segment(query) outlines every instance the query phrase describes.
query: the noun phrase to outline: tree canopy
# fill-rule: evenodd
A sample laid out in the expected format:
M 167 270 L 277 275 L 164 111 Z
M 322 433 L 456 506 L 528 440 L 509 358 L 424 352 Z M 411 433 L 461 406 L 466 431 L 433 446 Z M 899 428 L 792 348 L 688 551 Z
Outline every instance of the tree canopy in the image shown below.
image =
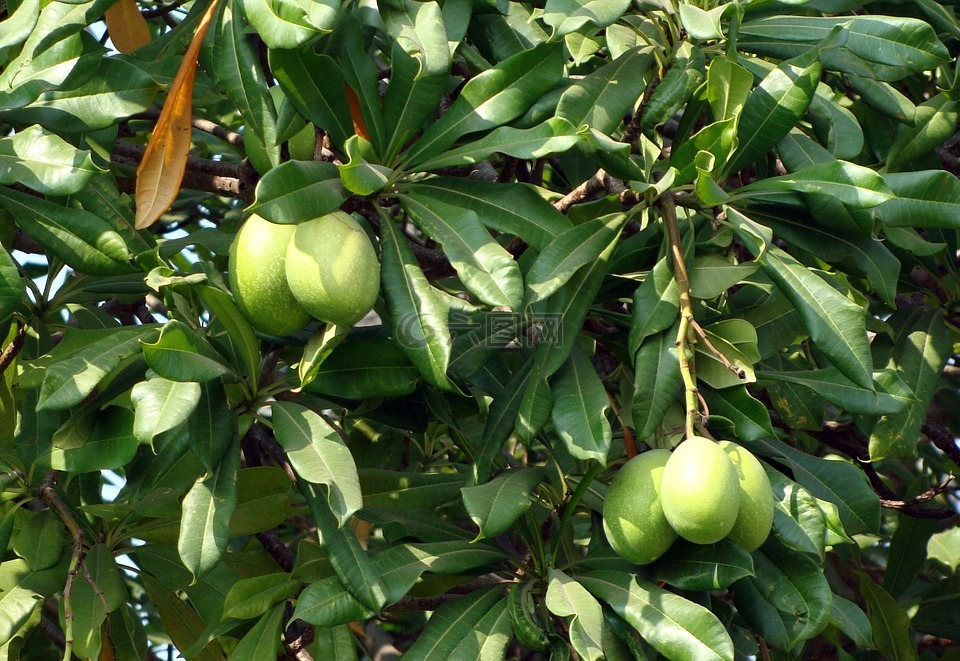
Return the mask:
M 960 409 L 960 137 L 959 21 L 952 3 L 848 0 L 549 0 L 534 3 L 497 0 L 172 0 L 8 0 L 0 3 L 0 624 L 1 658 L 150 659 L 178 653 L 189 659 L 342 659 L 403 653 L 405 659 L 931 659 L 954 656 L 960 635 L 958 492 Z M 655 563 L 634 565 L 612 550 L 601 519 L 607 489 L 625 461 L 651 449 L 671 449 L 692 435 L 736 441 L 762 460 L 776 506 L 771 535 L 752 553 L 725 539 L 707 546 L 677 539 Z M 381 280 L 372 312 L 353 327 L 314 320 L 284 337 L 255 328 L 236 291 L 230 245 L 251 213 L 275 227 L 297 226 L 339 210 L 375 245 Z M 342 247 L 322 239 L 308 248 L 337 258 Z

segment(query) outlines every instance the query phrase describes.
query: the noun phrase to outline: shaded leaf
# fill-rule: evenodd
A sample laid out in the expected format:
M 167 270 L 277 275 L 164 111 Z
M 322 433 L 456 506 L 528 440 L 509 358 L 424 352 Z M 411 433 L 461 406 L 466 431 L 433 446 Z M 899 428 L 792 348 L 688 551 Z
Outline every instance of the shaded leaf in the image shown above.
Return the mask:
M 477 538 L 494 537 L 506 531 L 533 503 L 531 499 L 532 491 L 543 481 L 543 472 L 538 469 L 507 470 L 485 484 L 462 488 L 461 492 L 464 506 L 479 530 Z

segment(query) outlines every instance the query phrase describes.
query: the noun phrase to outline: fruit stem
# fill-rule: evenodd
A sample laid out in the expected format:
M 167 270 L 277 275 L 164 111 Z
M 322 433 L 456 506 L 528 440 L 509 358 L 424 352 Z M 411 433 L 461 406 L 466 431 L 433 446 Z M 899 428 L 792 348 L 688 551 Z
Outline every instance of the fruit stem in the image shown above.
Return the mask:
M 675 202 L 671 194 L 665 194 L 659 198 L 659 204 L 667 235 L 674 267 L 674 277 L 679 289 L 680 322 L 676 342 L 681 373 L 685 391 L 685 429 L 687 438 L 695 435 L 695 423 L 699 417 L 698 394 L 695 375 L 694 352 L 693 346 L 696 342 L 692 325 L 695 321 L 689 288 L 689 280 L 683 256 L 682 242 L 678 224 Z

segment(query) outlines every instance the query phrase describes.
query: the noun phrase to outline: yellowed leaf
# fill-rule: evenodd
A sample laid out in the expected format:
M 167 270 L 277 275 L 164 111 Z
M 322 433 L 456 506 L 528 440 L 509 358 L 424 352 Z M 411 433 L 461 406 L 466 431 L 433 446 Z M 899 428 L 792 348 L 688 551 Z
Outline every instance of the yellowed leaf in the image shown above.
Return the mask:
M 107 30 L 111 40 L 118 51 L 125 54 L 129 54 L 138 48 L 147 44 L 151 41 L 151 34 L 146 20 L 139 11 L 136 0 L 118 0 L 106 10 L 105 15 Z
M 219 0 L 212 0 L 200 21 L 195 34 L 180 66 L 137 171 L 136 190 L 136 229 L 142 229 L 152 225 L 169 209 L 177 197 L 184 175 L 191 144 L 192 94 L 200 46 L 216 10 Z

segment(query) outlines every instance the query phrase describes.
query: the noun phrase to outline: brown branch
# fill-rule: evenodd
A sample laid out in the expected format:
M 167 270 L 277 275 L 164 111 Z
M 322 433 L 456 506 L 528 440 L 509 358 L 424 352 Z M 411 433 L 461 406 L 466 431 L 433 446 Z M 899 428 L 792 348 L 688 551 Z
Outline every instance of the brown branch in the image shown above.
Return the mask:
M 601 168 L 591 177 L 552 205 L 561 213 L 565 213 L 574 205 L 586 201 L 599 192 L 611 192 L 619 195 L 627 189 L 620 181 L 612 177 Z
M 244 143 L 243 136 L 211 121 L 203 118 L 193 117 L 191 120 L 192 127 L 201 131 L 215 136 L 234 146 L 243 147 Z M 155 108 L 150 108 L 131 117 L 131 119 L 143 119 L 157 121 L 161 114 L 159 109 Z
M 933 518 L 938 519 L 949 518 L 957 514 L 953 510 L 942 508 L 920 508 L 919 505 L 929 502 L 945 491 L 953 480 L 954 476 L 950 475 L 942 483 L 907 501 L 899 500 L 890 500 L 882 498 L 881 503 L 883 507 L 898 510 L 918 518 Z
M 947 427 L 936 422 L 929 418 L 925 418 L 921 427 L 921 432 L 955 464 L 960 466 L 960 447 L 957 446 L 955 437 L 952 431 Z
M 145 10 L 140 13 L 145 19 L 149 19 L 162 16 L 165 16 L 182 6 L 185 0 L 176 0 L 168 5 L 161 5 L 151 10 Z
M 0 353 L 0 377 L 5 371 L 20 352 L 24 344 L 27 326 L 18 322 L 17 323 L 18 330 L 14 338 Z

